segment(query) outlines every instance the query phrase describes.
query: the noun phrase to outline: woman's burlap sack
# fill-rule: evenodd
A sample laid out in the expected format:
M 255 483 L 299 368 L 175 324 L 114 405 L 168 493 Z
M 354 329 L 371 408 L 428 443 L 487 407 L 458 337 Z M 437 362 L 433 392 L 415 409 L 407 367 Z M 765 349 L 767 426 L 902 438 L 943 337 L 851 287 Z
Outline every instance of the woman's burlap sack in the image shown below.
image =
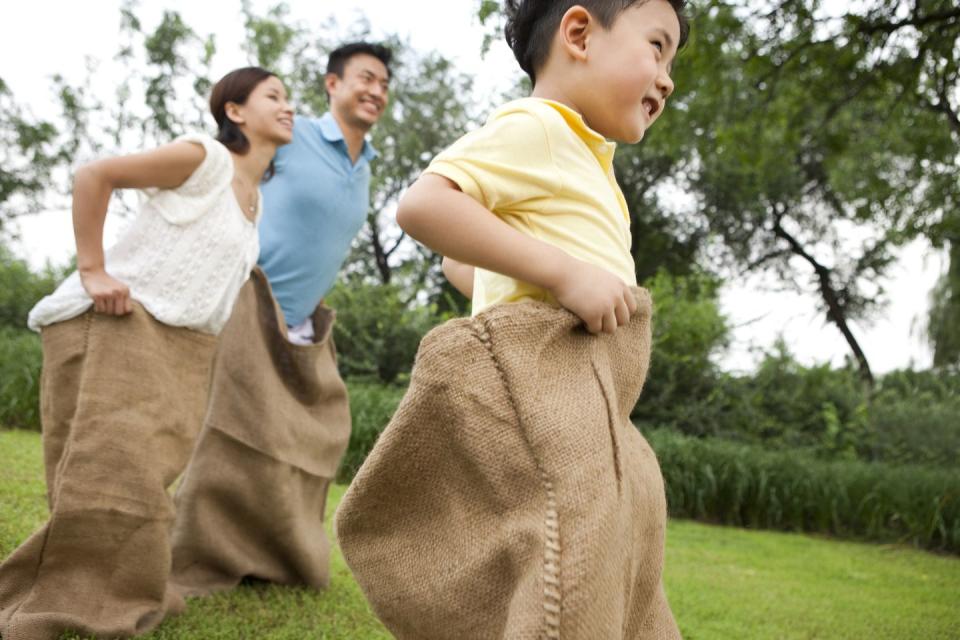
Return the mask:
M 329 543 L 323 525 L 327 491 L 349 441 L 350 417 L 346 388 L 337 370 L 332 333 L 334 313 L 321 305 L 313 316 L 317 342 L 307 346 L 292 345 L 286 338 L 285 325 L 264 274 L 257 268 L 241 291 L 230 320 L 221 335 L 215 362 L 208 411 L 198 443 L 176 496 L 177 517 L 173 532 L 173 581 L 183 595 L 202 595 L 236 586 L 244 577 L 322 588 L 329 584 Z
M 612 335 L 588 335 L 573 314 L 536 302 L 499 305 L 471 319 L 455 319 L 429 333 L 422 342 L 406 396 L 344 497 L 336 516 L 337 537 L 350 567 L 382 622 L 400 639 L 434 640 L 567 638 L 588 640 L 680 638 L 662 588 L 666 510 L 663 482 L 654 453 L 628 419 L 647 373 L 651 343 L 651 302 L 646 290 L 637 290 L 639 310 L 629 324 Z
M 53 640 L 69 629 L 106 638 L 127 637 L 151 630 L 166 614 L 183 610 L 183 600 L 167 586 L 171 563 L 169 531 L 175 513 L 167 489 L 187 464 L 205 408 L 215 337 L 191 330 L 163 325 L 136 304 L 132 315 L 113 317 L 89 312 L 69 320 L 42 329 L 44 360 L 41 384 L 41 410 L 50 520 L 0 565 L 0 632 L 4 640 Z

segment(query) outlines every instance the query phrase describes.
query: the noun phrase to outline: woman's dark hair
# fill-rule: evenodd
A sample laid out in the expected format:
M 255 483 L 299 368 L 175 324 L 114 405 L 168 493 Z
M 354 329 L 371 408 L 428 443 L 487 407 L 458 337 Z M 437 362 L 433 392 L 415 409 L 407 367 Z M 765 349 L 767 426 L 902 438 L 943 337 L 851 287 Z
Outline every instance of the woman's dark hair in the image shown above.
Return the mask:
M 228 118 L 226 114 L 226 105 L 230 102 L 240 105 L 244 104 L 252 92 L 260 83 L 276 74 L 259 67 L 246 67 L 234 70 L 222 77 L 213 87 L 209 102 L 211 111 L 218 127 L 218 132 L 216 139 L 233 152 L 242 155 L 246 153 L 250 145 L 249 141 L 240 129 L 238 125 Z
M 610 28 L 619 14 L 633 5 L 650 0 L 505 0 L 504 9 L 507 19 L 505 30 L 506 40 L 521 67 L 535 84 L 537 71 L 546 63 L 554 36 L 565 13 L 573 6 L 580 5 L 590 12 L 604 28 Z M 680 27 L 678 50 L 684 46 L 689 34 L 689 20 L 683 13 L 687 4 L 686 0 L 667 0 L 676 12 Z
M 243 156 L 250 148 L 250 142 L 238 126 L 226 114 L 226 105 L 230 102 L 240 105 L 244 104 L 256 87 L 265 80 L 277 75 L 267 70 L 259 67 L 243 67 L 230 72 L 221 78 L 214 86 L 211 93 L 209 104 L 218 128 L 216 139 L 231 151 Z M 275 161 L 271 160 L 263 179 L 268 181 L 275 173 Z

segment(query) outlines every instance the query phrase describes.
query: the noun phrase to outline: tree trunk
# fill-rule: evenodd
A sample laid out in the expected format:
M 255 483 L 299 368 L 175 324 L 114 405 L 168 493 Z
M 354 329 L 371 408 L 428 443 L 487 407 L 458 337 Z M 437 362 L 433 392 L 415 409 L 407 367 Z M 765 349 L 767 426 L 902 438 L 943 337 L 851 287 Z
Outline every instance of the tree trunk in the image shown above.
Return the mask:
M 800 242 L 785 230 L 782 226 L 780 216 L 778 216 L 774 226 L 774 232 L 777 237 L 787 242 L 792 253 L 802 258 L 812 266 L 818 279 L 818 287 L 822 298 L 827 307 L 827 319 L 837 326 L 846 341 L 858 363 L 860 375 L 869 387 L 873 388 L 875 380 L 865 354 L 852 332 L 847 321 L 846 314 L 837 291 L 831 281 L 831 273 L 829 269 L 820 263 L 808 252 L 804 249 Z

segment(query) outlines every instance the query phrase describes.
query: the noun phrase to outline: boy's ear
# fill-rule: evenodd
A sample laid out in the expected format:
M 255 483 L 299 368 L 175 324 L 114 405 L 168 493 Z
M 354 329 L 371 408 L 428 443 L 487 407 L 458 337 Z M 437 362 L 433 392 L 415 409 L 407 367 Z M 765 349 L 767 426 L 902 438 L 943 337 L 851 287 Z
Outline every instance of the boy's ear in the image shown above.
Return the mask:
M 586 8 L 579 5 L 573 5 L 562 17 L 559 29 L 562 49 L 569 55 L 578 60 L 586 60 L 586 51 L 588 36 L 593 26 L 593 18 Z

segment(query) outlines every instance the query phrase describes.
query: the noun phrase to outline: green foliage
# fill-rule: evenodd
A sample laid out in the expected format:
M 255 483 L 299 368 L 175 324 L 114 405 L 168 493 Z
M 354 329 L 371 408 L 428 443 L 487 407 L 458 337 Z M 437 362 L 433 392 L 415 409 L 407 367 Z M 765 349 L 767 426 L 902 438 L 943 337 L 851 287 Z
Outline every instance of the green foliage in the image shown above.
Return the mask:
M 40 274 L 32 272 L 26 262 L 16 257 L 0 242 L 0 327 L 26 328 L 28 312 L 41 298 L 51 293 L 64 275 L 63 271 L 49 266 Z
M 39 388 L 42 354 L 39 336 L 28 330 L 26 324 L 28 312 L 39 299 L 53 291 L 62 274 L 49 267 L 41 274 L 34 274 L 25 262 L 14 257 L 4 245 L 0 242 L 0 425 L 35 430 L 40 430 L 39 401 Z
M 405 392 L 404 387 L 354 380 L 348 380 L 347 384 L 350 396 L 352 424 L 349 446 L 337 472 L 337 481 L 346 483 L 350 482 L 373 447 L 377 439 L 393 415 Z
M 781 341 L 764 359 L 753 376 L 730 377 L 725 380 L 722 390 L 730 420 L 723 431 L 746 435 L 752 439 L 772 441 L 787 447 L 824 447 L 827 451 L 843 449 L 848 437 L 848 431 L 857 429 L 868 397 L 854 370 L 848 367 L 835 369 L 828 365 L 803 366 L 796 361 Z
M 651 367 L 639 402 L 633 413 L 633 419 L 646 424 L 672 427 L 688 433 L 704 433 L 712 428 L 711 394 L 716 384 L 718 372 L 714 359 L 726 344 L 729 329 L 719 310 L 718 295 L 719 281 L 703 274 L 675 277 L 663 270 L 645 284 L 650 291 L 654 302 L 653 341 Z
M 54 124 L 46 121 L 33 119 L 15 100 L 8 86 L 0 77 L 0 234 L 5 232 L 5 223 L 14 216 L 39 207 L 50 186 L 51 174 L 55 167 L 64 161 L 64 150 L 57 144 L 58 130 Z
M 42 351 L 39 336 L 31 331 L 0 325 L 0 426 L 40 431 L 40 417 L 39 400 Z
M 868 435 L 857 447 L 861 456 L 866 459 L 927 464 L 956 469 L 960 467 L 960 373 L 944 371 L 917 371 L 905 370 L 890 373 L 883 377 L 872 399 L 869 412 L 870 429 Z
M 934 365 L 939 367 L 960 366 L 960 229 L 950 244 L 950 265 L 948 271 L 943 274 L 930 294 L 930 305 L 927 324 L 927 335 L 934 348 Z
M 386 383 L 394 382 L 401 374 L 409 373 L 422 336 L 439 321 L 430 307 L 409 303 L 404 300 L 400 288 L 396 285 L 371 284 L 354 277 L 337 284 L 325 301 L 338 312 L 334 332 L 340 368 L 344 376 L 374 376 Z
M 754 446 L 716 440 L 700 440 L 663 430 L 649 433 L 649 440 L 658 456 L 665 480 L 670 515 L 744 527 L 813 532 L 878 541 L 908 543 L 925 548 L 960 553 L 960 471 L 846 461 L 827 462 L 793 451 L 774 451 Z

